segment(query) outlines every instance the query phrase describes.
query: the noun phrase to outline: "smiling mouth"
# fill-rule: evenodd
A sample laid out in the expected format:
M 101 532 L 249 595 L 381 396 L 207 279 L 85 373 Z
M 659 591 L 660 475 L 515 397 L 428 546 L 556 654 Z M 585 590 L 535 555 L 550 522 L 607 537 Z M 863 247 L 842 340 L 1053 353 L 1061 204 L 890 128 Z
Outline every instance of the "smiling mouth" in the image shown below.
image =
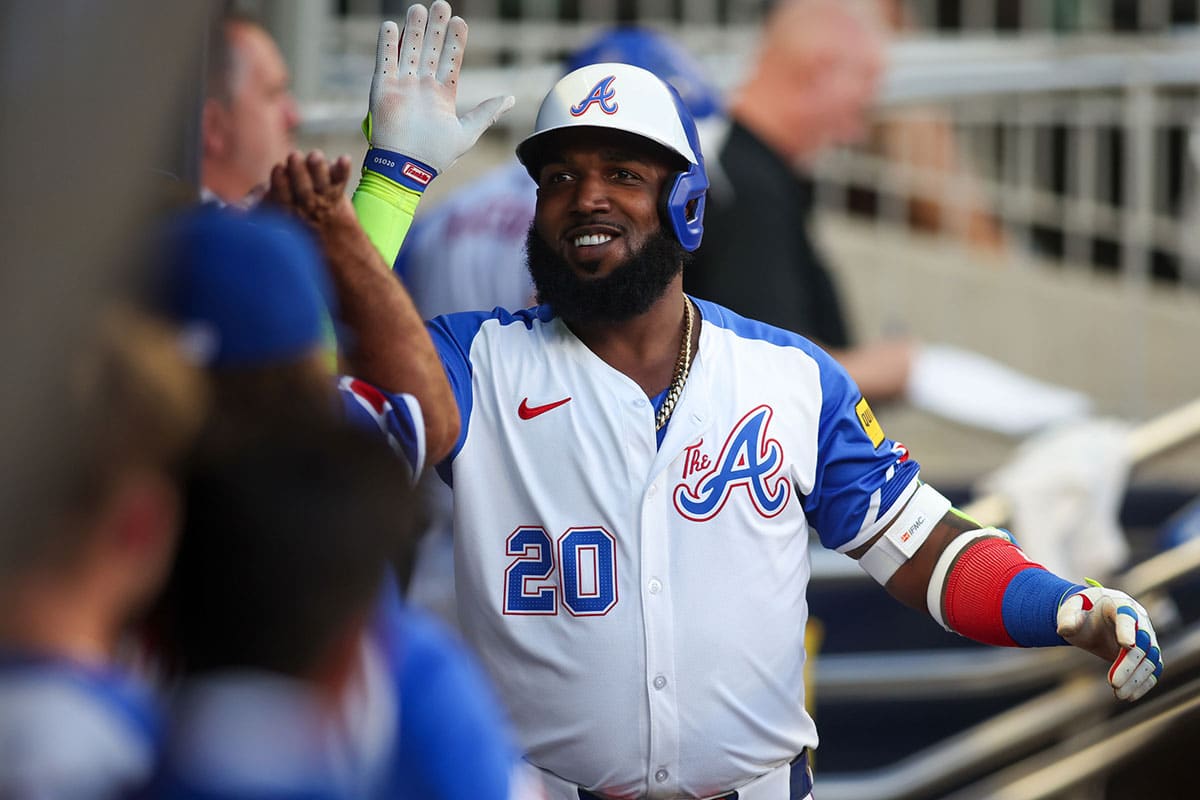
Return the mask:
M 614 237 L 608 234 L 586 234 L 573 237 L 572 244 L 576 247 L 587 247 L 600 245 L 611 241 Z

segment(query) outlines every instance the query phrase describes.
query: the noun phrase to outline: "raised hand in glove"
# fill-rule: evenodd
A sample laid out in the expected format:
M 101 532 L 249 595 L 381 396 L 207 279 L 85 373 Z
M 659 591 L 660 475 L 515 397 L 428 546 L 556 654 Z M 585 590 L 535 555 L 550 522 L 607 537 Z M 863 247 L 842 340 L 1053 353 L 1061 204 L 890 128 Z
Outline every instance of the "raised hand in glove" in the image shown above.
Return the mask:
M 458 79 L 467 39 L 467 24 L 461 17 L 451 16 L 451 5 L 439 0 L 428 9 L 419 4 L 409 7 L 402 35 L 394 22 L 385 21 L 380 29 L 367 118 L 363 127 L 370 146 L 363 170 L 377 173 L 420 193 L 432 179 L 453 164 L 515 102 L 512 96 L 489 98 L 459 118 L 456 107 Z
M 1118 699 L 1136 701 L 1156 685 L 1163 669 L 1163 662 L 1155 632 L 1145 609 L 1127 593 L 1103 587 L 1090 581 L 1090 587 L 1066 598 L 1059 607 L 1057 618 L 1057 632 L 1069 643 L 1112 662 L 1108 679 Z

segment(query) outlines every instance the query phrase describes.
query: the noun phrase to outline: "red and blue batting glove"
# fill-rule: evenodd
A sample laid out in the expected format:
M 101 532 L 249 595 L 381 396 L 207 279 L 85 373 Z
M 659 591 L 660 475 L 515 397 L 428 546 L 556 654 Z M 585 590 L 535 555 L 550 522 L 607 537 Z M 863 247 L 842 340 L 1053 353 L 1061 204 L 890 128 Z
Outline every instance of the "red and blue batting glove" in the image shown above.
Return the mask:
M 1071 644 L 1113 662 L 1107 677 L 1118 699 L 1132 701 L 1139 699 L 1156 685 L 1163 670 L 1163 660 L 1155 632 L 1146 610 L 1135 600 L 1124 592 L 1107 588 L 1089 580 L 1090 587 L 1070 595 L 1061 603 L 1057 616 L 1057 633 Z

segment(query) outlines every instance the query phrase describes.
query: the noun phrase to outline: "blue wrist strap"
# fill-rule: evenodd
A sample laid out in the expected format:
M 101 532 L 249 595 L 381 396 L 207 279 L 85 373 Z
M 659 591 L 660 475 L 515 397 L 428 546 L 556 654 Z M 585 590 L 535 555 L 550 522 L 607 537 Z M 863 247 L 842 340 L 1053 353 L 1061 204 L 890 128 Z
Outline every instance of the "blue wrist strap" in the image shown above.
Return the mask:
M 1040 567 L 1030 567 L 1014 575 L 1005 591 L 1002 607 L 1002 618 L 1006 630 L 1015 643 L 1023 647 L 1057 646 L 1068 643 L 1057 634 L 1057 615 L 1060 604 L 1070 595 L 1085 590 L 1086 586 L 1069 582 Z
M 420 193 L 424 191 L 439 172 L 431 166 L 422 162 L 395 152 L 378 148 L 370 148 L 366 154 L 363 165 L 364 170 L 374 172 L 387 178 L 404 187 Z

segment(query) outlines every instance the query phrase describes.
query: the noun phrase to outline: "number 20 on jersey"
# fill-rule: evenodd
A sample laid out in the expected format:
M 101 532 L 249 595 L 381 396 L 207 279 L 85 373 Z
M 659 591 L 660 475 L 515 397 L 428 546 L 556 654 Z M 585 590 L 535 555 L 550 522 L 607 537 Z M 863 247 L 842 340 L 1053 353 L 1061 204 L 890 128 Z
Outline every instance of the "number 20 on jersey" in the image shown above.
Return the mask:
M 544 528 L 532 526 L 517 528 L 507 540 L 506 554 L 514 557 L 505 572 L 504 615 L 555 615 L 561 605 L 573 616 L 602 616 L 608 613 L 617 603 L 615 538 L 601 527 L 579 527 L 569 529 L 554 542 Z

